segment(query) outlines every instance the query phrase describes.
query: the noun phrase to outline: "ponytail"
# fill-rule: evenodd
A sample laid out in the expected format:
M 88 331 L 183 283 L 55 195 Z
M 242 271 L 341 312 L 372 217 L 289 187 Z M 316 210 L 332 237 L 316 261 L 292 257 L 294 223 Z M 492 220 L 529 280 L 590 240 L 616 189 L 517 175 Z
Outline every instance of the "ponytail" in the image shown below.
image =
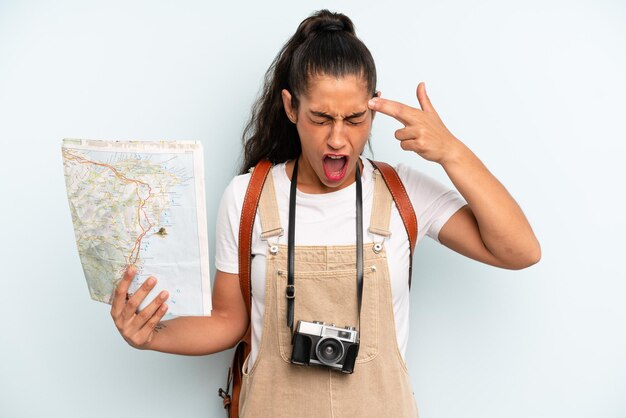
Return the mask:
M 265 74 L 263 88 L 260 96 L 253 106 L 250 119 L 243 132 L 244 158 L 240 173 L 244 173 L 263 159 L 268 159 L 273 163 L 281 163 L 298 157 L 302 151 L 296 126 L 287 118 L 282 100 L 282 90 L 286 89 L 291 93 L 293 109 L 297 109 L 300 95 L 306 93 L 310 78 L 317 75 L 340 77 L 351 75 L 357 75 L 363 78 L 372 96 L 376 87 L 376 68 L 370 52 L 364 44 L 356 37 L 353 23 L 346 15 L 320 10 L 302 22 L 295 33 L 286 43 L 276 57 Z

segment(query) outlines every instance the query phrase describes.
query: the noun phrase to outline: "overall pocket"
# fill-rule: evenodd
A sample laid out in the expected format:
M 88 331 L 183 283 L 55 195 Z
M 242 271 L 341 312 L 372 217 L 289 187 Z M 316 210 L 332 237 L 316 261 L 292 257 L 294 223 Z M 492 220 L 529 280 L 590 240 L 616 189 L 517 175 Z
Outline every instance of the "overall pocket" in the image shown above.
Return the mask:
M 294 330 L 299 320 L 310 322 L 319 321 L 329 324 L 334 324 L 338 327 L 350 326 L 355 327 L 359 330 L 360 345 L 357 363 L 367 362 L 375 358 L 378 353 L 379 308 L 378 279 L 376 272 L 368 269 L 364 272 L 362 301 L 360 323 L 357 319 L 358 307 L 356 284 L 356 270 L 295 272 L 295 289 Z M 290 363 L 292 347 L 291 343 L 292 337 L 291 329 L 287 325 L 287 300 L 286 296 L 287 274 L 286 270 L 278 270 L 274 278 L 276 299 L 276 316 L 280 353 L 284 361 Z

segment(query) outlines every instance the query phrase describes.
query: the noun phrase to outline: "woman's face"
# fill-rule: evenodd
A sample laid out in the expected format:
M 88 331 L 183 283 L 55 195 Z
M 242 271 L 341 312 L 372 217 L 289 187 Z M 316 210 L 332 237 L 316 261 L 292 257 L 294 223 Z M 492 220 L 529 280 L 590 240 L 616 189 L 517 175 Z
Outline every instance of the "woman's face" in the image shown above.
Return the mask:
M 301 190 L 308 193 L 324 193 L 339 190 L 351 184 L 355 178 L 355 167 L 370 135 L 373 113 L 366 105 L 371 96 L 362 77 L 349 75 L 339 78 L 328 76 L 316 76 L 309 80 L 309 87 L 307 93 L 300 96 L 298 110 L 291 108 L 291 94 L 283 89 L 282 96 L 285 109 L 290 120 L 295 123 L 300 137 L 302 152 L 299 160 L 298 175 L 298 185 Z M 291 162 L 288 166 L 288 172 L 292 167 Z

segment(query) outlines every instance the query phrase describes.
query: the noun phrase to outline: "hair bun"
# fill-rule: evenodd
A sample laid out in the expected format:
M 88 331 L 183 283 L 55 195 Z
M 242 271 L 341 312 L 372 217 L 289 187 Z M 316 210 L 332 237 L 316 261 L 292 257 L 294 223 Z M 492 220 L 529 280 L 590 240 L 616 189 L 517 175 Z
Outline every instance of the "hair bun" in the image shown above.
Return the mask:
M 317 12 L 302 22 L 297 32 L 304 37 L 300 39 L 305 39 L 313 35 L 324 32 L 346 32 L 354 35 L 355 33 L 354 26 L 351 20 L 346 16 L 340 13 L 333 13 L 326 9 L 324 9 Z
M 339 21 L 335 22 L 324 22 L 316 29 L 320 32 L 325 31 L 340 31 L 344 30 L 344 26 L 343 22 Z

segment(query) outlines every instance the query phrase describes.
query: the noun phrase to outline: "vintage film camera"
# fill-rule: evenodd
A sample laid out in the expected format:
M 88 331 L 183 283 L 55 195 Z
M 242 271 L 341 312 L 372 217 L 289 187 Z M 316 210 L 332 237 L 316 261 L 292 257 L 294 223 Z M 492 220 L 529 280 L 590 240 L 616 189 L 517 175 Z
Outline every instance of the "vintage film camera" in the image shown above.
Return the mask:
M 352 373 L 359 350 L 358 331 L 353 327 L 338 328 L 333 324 L 328 325 L 318 321 L 308 322 L 299 320 L 292 338 L 292 352 L 291 363 L 303 365 L 315 365 L 326 366 L 347 373 Z

